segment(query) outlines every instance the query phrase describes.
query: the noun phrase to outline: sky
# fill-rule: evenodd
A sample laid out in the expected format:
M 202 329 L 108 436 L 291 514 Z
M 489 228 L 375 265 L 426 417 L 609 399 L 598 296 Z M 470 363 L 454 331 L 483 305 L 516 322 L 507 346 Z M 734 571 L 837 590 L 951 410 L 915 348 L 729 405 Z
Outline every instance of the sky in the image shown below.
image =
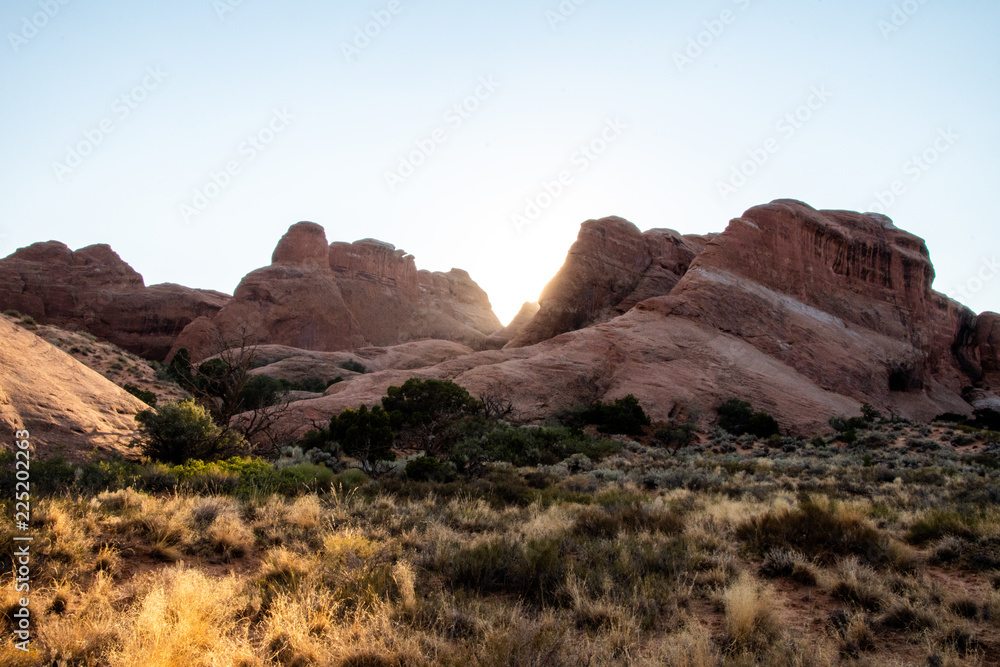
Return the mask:
M 663 226 L 685 233 L 721 232 L 730 220 L 754 205 L 789 197 L 823 208 L 884 212 L 901 227 L 926 239 L 938 273 L 935 287 L 978 311 L 1000 309 L 1000 235 L 991 200 L 1000 175 L 1000 4 L 993 0 L 718 0 L 697 3 L 629 0 L 512 0 L 485 2 L 446 0 L 176 0 L 170 3 L 64 0 L 5 0 L 0 9 L 0 121 L 0 257 L 33 242 L 58 239 L 73 248 L 107 242 L 151 284 L 168 281 L 231 293 L 245 273 L 269 263 L 274 246 L 290 224 L 306 219 L 322 224 L 330 242 L 377 238 L 410 252 L 421 270 L 466 269 L 487 292 L 500 319 L 507 322 L 559 270 L 583 220 L 611 215 L 626 217 L 642 230 Z

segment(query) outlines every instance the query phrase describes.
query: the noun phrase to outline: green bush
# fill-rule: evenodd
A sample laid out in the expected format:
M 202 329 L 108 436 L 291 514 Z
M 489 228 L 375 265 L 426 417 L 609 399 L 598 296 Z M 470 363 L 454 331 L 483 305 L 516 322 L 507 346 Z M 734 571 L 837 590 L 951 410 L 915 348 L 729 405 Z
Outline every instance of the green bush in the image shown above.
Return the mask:
M 337 480 L 341 486 L 348 490 L 361 487 L 366 485 L 371 481 L 370 477 L 360 470 L 355 468 L 343 471 L 338 475 Z
M 694 443 L 697 439 L 695 424 L 688 423 L 673 427 L 658 429 L 655 434 L 656 440 L 664 446 L 676 449 L 685 447 Z
M 450 457 L 460 471 L 473 474 L 480 472 L 484 463 L 504 461 L 520 466 L 552 465 L 577 454 L 581 454 L 593 460 L 598 460 L 621 449 L 622 445 L 610 439 L 593 437 L 579 430 L 561 426 L 553 427 L 517 427 L 506 425 L 497 425 L 485 430 L 473 430 L 452 447 Z
M 22 314 L 18 311 L 14 309 L 9 309 L 4 311 L 3 310 L 3 314 L 9 317 L 16 318 L 22 318 Z
M 313 376 L 292 384 L 292 390 L 311 392 L 314 393 L 323 393 L 329 384 L 319 377 Z
M 21 323 L 29 327 L 33 327 L 37 325 L 36 320 L 32 316 L 28 315 L 24 315 L 21 319 Z
M 370 411 L 365 405 L 358 410 L 346 409 L 339 415 L 331 420 L 330 434 L 335 441 L 339 443 L 344 453 L 360 461 L 365 472 L 369 474 L 376 472 L 381 463 L 395 460 L 395 455 L 392 451 L 393 437 L 389 416 L 381 406 L 374 406 Z
M 400 387 L 394 386 L 388 388 L 387 395 L 382 400 L 383 407 L 390 416 L 393 428 L 400 429 L 410 426 L 428 426 L 444 422 L 454 421 L 466 415 L 476 414 L 479 410 L 479 403 L 462 387 L 450 381 L 432 380 L 422 380 L 412 377 Z
M 1000 431 L 1000 412 L 990 408 L 976 409 L 974 413 L 974 418 L 969 425 L 989 431 Z
M 185 348 L 181 348 L 174 356 L 166 367 L 165 372 L 166 376 L 185 387 L 187 383 L 193 383 L 192 373 L 193 371 L 189 351 Z
M 142 401 L 151 407 L 156 407 L 157 401 L 158 400 L 156 394 L 150 391 L 143 390 L 132 384 L 127 383 L 122 387 L 125 391 Z
M 858 434 L 856 429 L 852 427 L 838 434 L 838 439 L 848 445 L 854 445 L 858 440 Z
M 645 427 L 650 426 L 650 419 L 643 409 L 634 395 L 630 394 L 623 398 L 617 399 L 612 403 L 595 402 L 586 409 L 581 416 L 584 423 L 596 425 L 601 433 L 639 436 L 643 435 Z
M 867 424 L 874 424 L 881 421 L 885 418 L 880 411 L 870 404 L 866 403 L 863 404 L 861 409 L 862 415 Z
M 137 443 L 144 455 L 158 461 L 175 464 L 180 464 L 190 459 L 212 460 L 229 455 L 245 446 L 243 439 L 236 434 L 216 426 L 207 410 L 188 399 L 183 401 L 167 403 L 157 411 L 147 410 L 135 415 L 139 433 Z
M 341 364 L 340 367 L 345 370 L 361 374 L 364 374 L 368 372 L 365 366 L 356 360 L 352 359 L 348 361 Z
M 405 470 L 406 477 L 411 480 L 416 481 L 424 481 L 446 483 L 454 480 L 455 476 L 454 466 L 440 462 L 432 456 L 422 456 L 407 463 Z
M 229 459 L 211 462 L 193 459 L 163 471 L 176 478 L 178 487 L 198 493 L 225 493 L 245 496 L 277 494 L 292 495 L 310 492 L 319 492 L 329 489 L 337 478 L 336 474 L 324 466 L 307 463 L 277 468 L 267 461 L 257 458 L 233 457 Z
M 953 510 L 933 510 L 913 523 L 907 533 L 906 540 L 913 544 L 920 545 L 937 540 L 949 535 L 962 539 L 974 540 L 977 536 L 977 520 L 970 515 Z
M 735 436 L 748 435 L 764 438 L 780 434 L 780 427 L 776 420 L 770 415 L 764 412 L 755 412 L 751 404 L 736 398 L 731 398 L 716 409 L 720 419 L 717 425 Z
M 885 565 L 889 563 L 890 538 L 868 522 L 842 509 L 835 503 L 824 504 L 811 500 L 805 500 L 795 509 L 771 510 L 759 516 L 747 520 L 737 526 L 736 535 L 754 553 L 763 556 L 775 549 L 797 550 L 809 557 L 825 563 L 832 563 L 846 556 L 855 555 L 863 558 L 873 565 Z

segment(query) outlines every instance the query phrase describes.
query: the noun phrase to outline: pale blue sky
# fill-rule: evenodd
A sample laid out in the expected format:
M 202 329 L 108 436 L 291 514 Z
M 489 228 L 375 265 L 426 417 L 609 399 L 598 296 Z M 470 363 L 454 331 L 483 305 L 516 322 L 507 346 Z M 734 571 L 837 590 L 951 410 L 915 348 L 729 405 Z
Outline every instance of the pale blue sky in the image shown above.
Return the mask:
M 75 247 L 106 241 L 151 283 L 169 281 L 230 292 L 245 273 L 267 263 L 276 241 L 291 223 L 310 219 L 325 226 L 330 241 L 376 237 L 415 254 L 420 269 L 466 268 L 487 291 L 503 321 L 537 293 L 560 266 L 582 220 L 616 214 L 643 228 L 670 227 L 686 233 L 717 231 L 751 205 L 789 196 L 822 208 L 870 209 L 895 181 L 898 195 L 887 211 L 899 226 L 926 238 L 938 271 L 936 287 L 978 310 L 1000 309 L 1000 275 L 992 276 L 1000 241 L 991 206 L 1000 152 L 1000 5 L 994 1 L 726 0 L 696 3 L 586 0 L 564 21 L 553 22 L 560 0 L 510 0 L 500 3 L 385 1 L 178 0 L 171 3 L 65 0 L 6 0 L 0 10 L 0 77 L 4 93 L 0 106 L 0 256 L 38 240 L 57 239 Z M 392 20 L 349 62 L 341 48 L 381 10 Z M 436 148 L 410 176 L 390 187 L 385 176 L 422 142 Z M 113 129 L 71 172 L 53 167 L 102 126 Z M 746 182 L 724 195 L 719 188 L 754 153 L 763 165 L 748 164 Z M 206 187 L 213 198 L 197 216 L 182 212 Z M 240 169 L 223 188 L 215 188 L 211 176 L 233 163 Z M 549 203 L 542 186 L 563 174 L 568 185 Z M 515 220 L 539 194 L 546 207 L 533 219 Z M 601 149 L 602 131 L 609 140 L 603 154 L 585 158 L 578 148 L 593 141 Z M 679 66 L 676 56 L 698 39 L 707 47 Z M 448 110 L 478 92 L 464 118 Z M 933 162 L 924 169 L 908 161 L 926 151 Z M 261 133 L 258 150 L 246 140 Z

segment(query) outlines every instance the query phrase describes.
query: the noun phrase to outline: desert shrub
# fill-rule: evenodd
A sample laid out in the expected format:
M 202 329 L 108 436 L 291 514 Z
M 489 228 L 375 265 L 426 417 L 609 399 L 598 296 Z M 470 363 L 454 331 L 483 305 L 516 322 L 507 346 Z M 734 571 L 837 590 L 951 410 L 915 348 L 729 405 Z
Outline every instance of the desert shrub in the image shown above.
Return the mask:
M 859 438 L 857 430 L 853 428 L 848 428 L 848 429 L 838 434 L 837 439 L 844 443 L 848 445 L 852 445 L 857 442 L 858 438 Z
M 180 464 L 189 459 L 204 459 L 211 460 L 227 456 L 245 447 L 245 442 L 239 435 L 216 426 L 207 410 L 188 399 L 183 401 L 167 403 L 156 411 L 147 410 L 135 415 L 139 433 L 137 443 L 144 455 L 158 461 L 175 464 Z
M 642 506 L 636 503 L 611 507 L 585 507 L 577 516 L 574 526 L 574 532 L 579 535 L 591 537 L 612 538 L 623 532 L 638 532 L 645 531 L 668 534 L 680 534 L 684 528 L 684 519 L 677 514 L 669 511 L 656 511 Z
M 774 549 L 797 549 L 807 556 L 825 562 L 833 562 L 842 556 L 855 555 L 864 558 L 872 564 L 884 565 L 890 562 L 890 539 L 864 518 L 844 509 L 834 502 L 823 503 L 806 499 L 795 509 L 771 510 L 759 516 L 746 520 L 737 527 L 736 536 L 757 554 L 764 555 Z
M 896 630 L 921 631 L 933 628 L 937 625 L 937 620 L 931 611 L 907 599 L 897 599 L 879 619 L 879 623 L 884 627 Z
M 930 511 L 912 523 L 907 533 L 906 538 L 910 543 L 919 545 L 931 541 L 939 540 L 947 536 L 951 536 L 961 539 L 976 539 L 976 520 L 967 514 L 948 509 L 937 509 Z
M 795 551 L 786 549 L 773 549 L 767 554 L 759 568 L 759 575 L 768 578 L 789 578 L 803 585 L 815 585 L 817 581 L 816 574 L 814 570 L 801 554 Z
M 315 393 L 323 393 L 330 384 L 319 377 L 313 376 L 300 381 L 291 383 L 290 389 L 298 391 L 303 391 Z
M 621 449 L 620 443 L 604 438 L 593 437 L 579 430 L 560 426 L 550 427 L 515 427 L 501 424 L 488 428 L 485 432 L 473 430 L 451 448 L 450 457 L 460 471 L 473 474 L 480 472 L 485 463 L 503 461 L 519 466 L 551 465 L 579 454 L 591 460 L 598 460 Z
M 142 468 L 140 464 L 117 457 L 104 461 L 92 461 L 79 468 L 79 472 L 74 472 L 75 480 L 74 485 L 78 490 L 92 493 L 107 490 L 114 490 L 123 489 L 137 484 L 141 481 Z
M 51 458 L 42 460 L 37 459 L 31 461 L 31 476 L 30 487 L 32 494 L 42 495 L 59 494 L 75 484 L 77 467 L 67 461 L 61 456 L 56 456 Z M 0 450 L 0 487 L 3 491 L 5 497 L 9 498 L 13 496 L 17 481 L 15 471 L 15 453 L 7 450 Z
M 3 314 L 9 317 L 16 318 L 21 318 L 22 314 L 18 310 L 14 309 L 8 309 L 3 311 Z
M 596 425 L 601 433 L 630 435 L 635 436 L 643 435 L 645 427 L 650 425 L 650 419 L 643 409 L 634 395 L 630 394 L 625 397 L 617 399 L 613 403 L 594 402 L 581 415 L 583 423 Z
M 696 428 L 695 424 L 689 423 L 658 429 L 655 434 L 656 440 L 664 446 L 676 449 L 685 447 L 697 441 Z
M 470 545 L 454 546 L 442 550 L 435 565 L 451 588 L 471 590 L 480 593 L 499 593 L 512 595 L 536 603 L 541 603 L 553 597 L 561 587 L 566 577 L 568 563 L 561 552 L 559 540 L 553 537 L 519 540 L 510 534 L 499 536 L 490 536 Z
M 840 563 L 837 569 L 836 575 L 837 579 L 831 591 L 834 598 L 870 612 L 881 610 L 890 596 L 890 593 L 882 583 L 882 578 L 871 568 L 861 563 L 857 558 L 851 557 Z
M 829 421 L 830 426 L 838 432 L 842 434 L 852 430 L 855 431 L 866 428 L 868 424 L 864 417 L 854 417 L 850 418 L 836 417 L 832 417 Z
M 450 381 L 432 380 L 421 380 L 417 378 L 411 378 L 400 387 L 389 387 L 386 395 L 382 400 L 382 406 L 390 416 L 393 428 L 400 429 L 407 427 L 430 427 L 454 421 L 466 415 L 474 414 L 479 411 L 479 403 L 462 387 Z
M 28 315 L 21 316 L 21 323 L 28 327 L 33 327 L 37 325 L 36 320 L 32 316 Z
M 341 364 L 340 363 L 340 367 L 345 370 L 361 374 L 367 373 L 367 368 L 362 364 L 354 359 L 352 359 Z
M 156 394 L 150 391 L 143 390 L 132 384 L 126 383 L 122 388 L 127 392 L 145 403 L 151 407 L 156 407 L 157 401 L 158 400 Z
M 356 469 L 348 469 L 339 474 L 336 481 L 344 488 L 348 490 L 364 486 L 371 481 L 370 477 L 360 470 Z
M 769 414 L 762 412 L 755 412 L 751 404 L 736 398 L 731 398 L 716 409 L 719 416 L 719 426 L 735 436 L 748 435 L 764 438 L 780 434 L 780 429 L 776 420 Z
M 454 466 L 447 463 L 440 462 L 435 458 L 431 456 L 422 456 L 407 463 L 405 470 L 406 478 L 417 481 L 450 482 L 455 478 L 455 471 Z
M 1000 431 L 1000 411 L 989 408 L 985 408 L 975 410 L 973 420 L 968 424 L 974 427 L 990 431 Z
M 393 436 L 389 415 L 379 406 L 374 406 L 370 411 L 365 405 L 357 410 L 348 408 L 331 420 L 330 431 L 331 437 L 339 443 L 345 454 L 359 460 L 366 473 L 373 474 L 379 470 L 380 464 L 395 460 L 395 455 L 392 450 Z
M 233 457 L 225 460 L 207 462 L 195 459 L 189 460 L 182 465 L 171 467 L 168 472 L 174 477 L 181 488 L 201 493 L 230 494 L 241 496 L 258 496 L 276 493 L 290 495 L 329 490 L 337 478 L 336 474 L 325 466 L 305 463 L 278 468 L 263 459 L 246 457 Z
M 265 375 L 253 375 L 247 379 L 239 393 L 238 403 L 240 412 L 258 410 L 275 405 L 280 402 L 286 390 L 280 381 Z
M 861 409 L 862 415 L 867 424 L 874 424 L 884 419 L 884 417 L 880 411 L 870 404 L 866 403 L 863 404 Z

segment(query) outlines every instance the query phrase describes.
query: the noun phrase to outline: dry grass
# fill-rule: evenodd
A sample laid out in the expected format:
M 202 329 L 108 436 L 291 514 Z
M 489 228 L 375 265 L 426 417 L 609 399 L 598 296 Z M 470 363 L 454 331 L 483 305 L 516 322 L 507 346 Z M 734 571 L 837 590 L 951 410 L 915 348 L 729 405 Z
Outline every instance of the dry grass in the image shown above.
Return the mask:
M 726 633 L 730 648 L 735 652 L 748 652 L 757 653 L 769 647 L 780 635 L 780 627 L 775 609 L 775 604 L 772 591 L 748 574 L 744 574 L 731 586 L 723 594 Z
M 238 624 L 238 615 L 248 602 L 245 583 L 233 576 L 212 580 L 199 571 L 177 566 L 164 571 L 149 580 L 148 589 L 131 611 L 127 630 L 122 634 L 120 646 L 109 654 L 109 666 L 132 667 L 140 664 L 150 667 L 207 667 L 222 664 L 237 664 L 241 660 L 251 660 L 254 656 L 247 638 L 246 627 Z
M 0 665 L 238 665 L 246 667 L 338 665 L 675 665 L 691 667 L 761 665 L 986 665 L 1000 653 L 1000 567 L 990 560 L 997 547 L 996 513 L 988 504 L 1000 474 L 970 475 L 960 460 L 915 458 L 908 452 L 876 454 L 870 467 L 832 446 L 810 457 L 773 450 L 747 457 L 671 454 L 632 444 L 613 463 L 622 473 L 558 478 L 544 494 L 508 504 L 439 486 L 431 494 L 394 495 L 384 489 L 302 496 L 153 495 L 129 489 L 87 497 L 42 500 L 33 527 L 39 541 L 33 605 L 37 651 L 29 656 L 13 649 L 9 632 L 0 637 Z M 0 583 L 0 624 L 7 625 L 16 599 L 7 573 Z M 597 489 L 589 496 L 568 496 L 571 486 Z M 963 473 L 942 476 L 942 460 Z M 668 479 L 669 488 L 657 488 L 646 480 Z

